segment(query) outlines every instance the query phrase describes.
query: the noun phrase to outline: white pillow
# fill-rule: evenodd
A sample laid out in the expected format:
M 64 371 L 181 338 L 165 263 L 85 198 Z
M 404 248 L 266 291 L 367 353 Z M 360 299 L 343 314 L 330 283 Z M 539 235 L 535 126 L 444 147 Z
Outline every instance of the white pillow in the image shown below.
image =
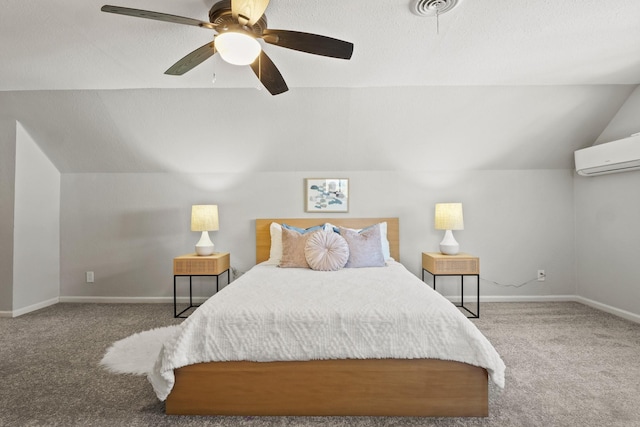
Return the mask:
M 387 236 L 387 222 L 385 221 L 377 224 L 380 228 L 380 232 L 381 248 L 383 256 L 385 260 L 391 259 L 390 250 L 390 245 Z M 325 225 L 325 230 L 331 230 L 336 231 L 340 228 L 327 222 Z M 362 231 L 364 229 L 350 229 L 350 230 L 358 232 Z
M 306 260 L 310 268 L 314 270 L 325 271 L 335 271 L 343 268 L 349 259 L 349 247 L 346 240 L 340 235 L 331 231 L 322 231 L 313 233 L 308 239 L 305 244 L 304 252 Z
M 283 251 L 282 236 L 282 228 L 280 224 L 272 222 L 270 226 L 271 245 L 270 248 L 270 255 L 268 263 L 278 265 L 281 260 Z

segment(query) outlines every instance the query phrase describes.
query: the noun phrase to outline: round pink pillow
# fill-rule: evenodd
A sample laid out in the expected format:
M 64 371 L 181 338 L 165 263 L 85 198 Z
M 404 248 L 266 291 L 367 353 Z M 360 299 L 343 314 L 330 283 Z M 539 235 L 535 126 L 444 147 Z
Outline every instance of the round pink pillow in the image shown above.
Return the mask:
M 308 238 L 304 250 L 306 259 L 311 269 L 323 271 L 334 271 L 343 268 L 347 263 L 349 256 L 349 248 L 345 239 L 334 231 L 315 232 Z

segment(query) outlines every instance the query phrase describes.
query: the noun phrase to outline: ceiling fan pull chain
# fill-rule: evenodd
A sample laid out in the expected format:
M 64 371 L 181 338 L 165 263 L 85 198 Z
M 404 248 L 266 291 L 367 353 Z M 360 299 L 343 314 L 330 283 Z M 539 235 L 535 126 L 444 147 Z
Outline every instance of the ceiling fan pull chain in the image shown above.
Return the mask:
M 436 9 L 436 21 L 437 35 L 439 35 L 439 9 L 440 8 Z

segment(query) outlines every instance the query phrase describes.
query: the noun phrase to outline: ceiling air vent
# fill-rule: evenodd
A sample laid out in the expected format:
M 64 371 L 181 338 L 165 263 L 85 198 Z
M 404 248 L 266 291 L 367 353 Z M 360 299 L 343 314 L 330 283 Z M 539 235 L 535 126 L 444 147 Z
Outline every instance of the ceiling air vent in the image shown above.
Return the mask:
M 463 0 L 412 0 L 411 5 L 411 11 L 415 14 L 419 16 L 438 16 L 443 14 L 449 11 L 459 4 Z

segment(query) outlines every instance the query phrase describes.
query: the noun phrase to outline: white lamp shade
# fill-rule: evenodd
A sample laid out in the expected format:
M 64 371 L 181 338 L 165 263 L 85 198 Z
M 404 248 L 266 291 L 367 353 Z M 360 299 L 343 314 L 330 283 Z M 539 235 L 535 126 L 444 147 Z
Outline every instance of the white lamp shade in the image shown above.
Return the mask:
M 219 226 L 218 209 L 217 205 L 192 205 L 191 226 L 191 231 L 212 231 L 219 230 Z
M 216 50 L 220 53 L 221 57 L 227 62 L 234 65 L 248 65 L 254 62 L 262 50 L 260 44 L 255 38 L 243 33 L 230 31 L 222 33 L 215 37 L 214 41 Z
M 197 254 L 203 256 L 214 254 L 214 245 L 209 236 L 207 231 L 214 231 L 219 229 L 218 209 L 217 205 L 192 205 L 191 226 L 191 231 L 201 231 L 201 237 L 195 247 Z
M 435 229 L 442 230 L 464 230 L 463 214 L 462 203 L 437 203 L 435 207 Z

